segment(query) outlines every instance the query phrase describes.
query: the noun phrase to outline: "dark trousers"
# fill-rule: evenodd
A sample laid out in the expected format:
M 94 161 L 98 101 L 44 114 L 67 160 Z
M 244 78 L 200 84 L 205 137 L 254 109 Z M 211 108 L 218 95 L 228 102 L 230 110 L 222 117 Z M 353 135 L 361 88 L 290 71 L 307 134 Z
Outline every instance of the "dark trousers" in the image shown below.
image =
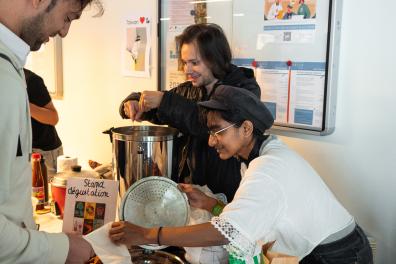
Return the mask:
M 326 244 L 317 246 L 312 252 L 301 260 L 299 264 L 373 264 L 373 258 L 372 251 L 367 238 L 362 229 L 357 225 L 351 233 L 345 237 L 339 240 Z

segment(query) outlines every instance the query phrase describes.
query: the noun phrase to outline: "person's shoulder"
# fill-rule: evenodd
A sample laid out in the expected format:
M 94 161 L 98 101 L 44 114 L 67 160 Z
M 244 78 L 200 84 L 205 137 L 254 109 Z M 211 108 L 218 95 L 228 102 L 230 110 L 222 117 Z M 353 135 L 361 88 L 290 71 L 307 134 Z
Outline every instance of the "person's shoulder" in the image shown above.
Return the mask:
M 271 161 L 273 164 L 277 164 L 284 168 L 297 167 L 301 166 L 301 164 L 307 163 L 302 156 L 292 149 L 280 139 L 274 135 L 270 135 L 270 137 L 266 143 L 266 145 L 264 141 L 262 148 L 260 149 L 260 153 L 259 160 L 266 160 L 267 162 Z
M 21 84 L 21 77 L 17 71 L 11 63 L 7 61 L 3 60 L 0 59 L 0 81 L 2 88 L 11 87 L 13 87 L 17 85 L 20 86 Z
M 183 93 L 187 91 L 191 88 L 193 87 L 191 82 L 189 81 L 185 81 L 187 82 L 184 82 L 171 89 L 170 88 L 170 92 L 178 94 Z
M 180 89 L 188 88 L 192 87 L 192 82 L 190 81 L 186 81 L 182 83 L 181 83 L 171 90 L 175 89 L 182 88 Z
M 40 76 L 33 72 L 28 69 L 24 68 L 24 72 L 26 81 L 28 82 L 32 80 L 37 80 L 41 81 L 43 80 Z
M 0 54 L 2 54 L 2 57 L 0 57 L 0 81 L 2 90 L 13 90 L 9 92 L 15 93 L 15 87 L 24 85 L 21 77 L 21 73 L 17 70 L 22 67 L 21 66 L 15 54 L 13 53 L 6 47 L 0 41 Z
M 4 65 L 0 61 L 0 105 L 1 111 L 6 110 L 13 109 L 17 105 L 14 103 L 18 102 L 18 104 L 22 103 L 25 97 L 25 89 L 23 81 L 21 77 L 15 70 L 12 66 Z
M 239 67 L 242 71 L 245 77 L 250 79 L 253 78 L 254 78 L 254 71 L 250 68 L 243 67 Z
M 229 73 L 228 72 L 227 76 L 234 76 L 238 74 L 241 75 L 246 78 L 251 79 L 249 78 L 254 78 L 254 71 L 250 68 L 245 67 L 241 66 L 237 66 L 231 63 Z
M 191 82 L 192 81 L 187 81 L 185 82 L 180 84 L 174 88 L 169 91 L 168 95 L 172 96 L 172 94 L 178 95 L 191 100 L 201 100 L 202 97 L 205 89 L 204 87 L 194 87 Z
M 33 72 L 28 69 L 24 68 L 23 70 L 24 70 L 25 77 L 28 78 L 36 74 L 33 73 Z
M 289 155 L 290 148 L 281 140 L 275 135 L 271 134 L 263 143 L 261 147 L 260 148 L 260 156 L 261 158 L 273 156 L 277 156 L 281 155 L 281 156 L 285 155 Z
M 267 144 L 263 144 L 263 149 L 270 148 L 277 148 L 281 149 L 290 150 L 290 148 L 277 136 L 278 135 L 270 134 L 268 138 L 266 140 Z
M 235 65 L 231 65 L 231 70 L 227 75 L 221 82 L 222 82 L 222 84 L 234 86 L 246 89 L 253 93 L 257 96 L 260 97 L 261 95 L 261 91 L 259 86 L 256 80 L 254 75 L 254 71 L 252 69 L 243 67 L 239 67 Z

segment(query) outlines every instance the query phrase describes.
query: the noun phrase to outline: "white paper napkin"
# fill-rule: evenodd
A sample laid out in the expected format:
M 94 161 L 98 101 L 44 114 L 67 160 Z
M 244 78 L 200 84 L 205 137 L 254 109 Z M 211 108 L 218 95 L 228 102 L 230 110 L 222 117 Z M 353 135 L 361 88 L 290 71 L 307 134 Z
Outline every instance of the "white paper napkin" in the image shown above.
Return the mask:
M 185 257 L 188 262 L 192 264 L 207 263 L 217 264 L 221 264 L 228 263 L 228 254 L 226 250 L 221 246 L 212 246 L 210 247 L 184 247 L 186 252 Z M 210 212 L 198 208 L 190 207 L 190 217 L 188 225 L 194 225 L 209 222 L 213 216 Z M 226 204 L 227 202 L 226 196 L 223 194 L 213 194 L 210 189 L 206 186 L 192 185 L 196 188 L 203 192 L 207 195 L 216 199 L 221 200 Z
M 109 231 L 112 223 L 108 223 L 100 228 L 84 236 L 83 236 L 92 246 L 97 256 L 99 257 L 103 264 L 127 264 L 132 263 L 130 254 L 126 246 L 122 244 L 117 245 L 112 242 L 109 237 Z

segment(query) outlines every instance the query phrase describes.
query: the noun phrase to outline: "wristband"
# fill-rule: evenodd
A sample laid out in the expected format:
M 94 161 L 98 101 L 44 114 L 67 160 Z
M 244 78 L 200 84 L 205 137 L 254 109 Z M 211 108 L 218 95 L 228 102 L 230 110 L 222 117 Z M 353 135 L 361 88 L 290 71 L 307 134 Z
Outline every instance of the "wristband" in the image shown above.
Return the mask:
M 213 207 L 211 211 L 212 215 L 217 216 L 219 216 L 222 212 L 225 205 L 220 201 L 218 199 L 217 202 L 215 206 Z

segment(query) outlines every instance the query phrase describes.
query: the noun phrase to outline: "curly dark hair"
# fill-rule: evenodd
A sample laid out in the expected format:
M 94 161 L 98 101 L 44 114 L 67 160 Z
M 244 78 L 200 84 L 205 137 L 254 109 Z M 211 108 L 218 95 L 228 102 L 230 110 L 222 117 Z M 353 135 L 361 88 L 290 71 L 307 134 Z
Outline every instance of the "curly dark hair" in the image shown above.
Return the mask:
M 97 9 L 97 14 L 96 12 L 95 16 L 100 16 L 103 14 L 104 10 L 103 6 L 100 0 L 74 0 L 72 1 L 79 1 L 81 4 L 81 9 L 83 9 L 88 5 L 94 5 Z M 51 0 L 51 1 L 46 10 L 46 12 L 48 12 L 52 10 L 58 1 L 59 0 Z M 66 0 L 62 0 L 64 1 Z
M 181 59 L 181 48 L 183 44 L 188 44 L 195 43 L 205 64 L 210 68 L 214 77 L 221 80 L 230 70 L 232 55 L 230 46 L 224 33 L 220 26 L 212 23 L 201 23 L 191 25 L 186 28 L 181 35 L 176 38 L 179 52 L 179 59 Z

